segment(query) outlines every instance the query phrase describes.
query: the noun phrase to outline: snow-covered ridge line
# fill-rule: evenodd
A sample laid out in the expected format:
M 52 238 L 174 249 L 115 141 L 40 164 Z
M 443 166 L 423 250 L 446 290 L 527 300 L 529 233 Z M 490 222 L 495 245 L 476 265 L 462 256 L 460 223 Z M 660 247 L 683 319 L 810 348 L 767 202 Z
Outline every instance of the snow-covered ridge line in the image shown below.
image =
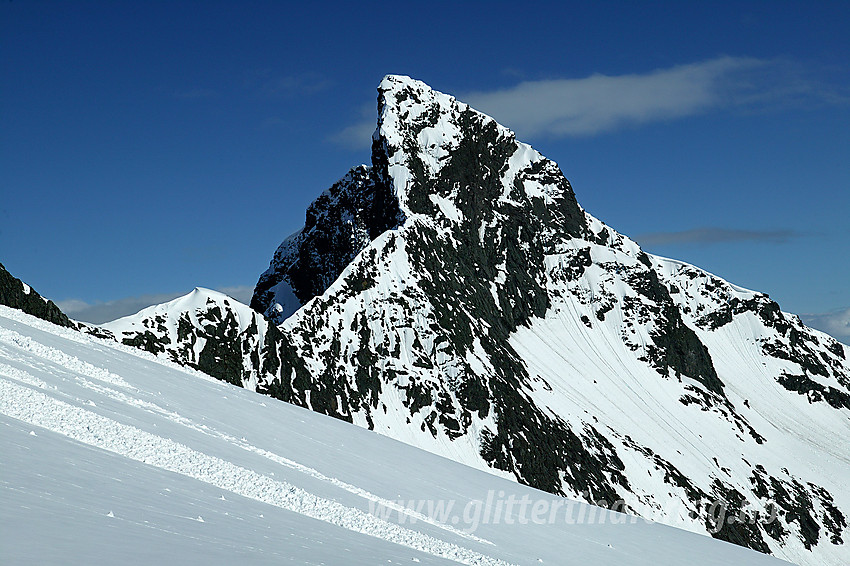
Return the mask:
M 158 356 L 142 349 L 117 342 L 113 339 L 101 337 L 97 335 L 55 325 L 16 309 L 0 304 L 0 316 L 16 322 L 24 324 L 45 332 L 51 333 L 73 342 L 98 347 L 104 347 L 124 353 L 180 372 L 198 379 L 217 384 L 224 387 L 229 385 L 205 373 L 182 364 L 176 363 L 164 356 Z

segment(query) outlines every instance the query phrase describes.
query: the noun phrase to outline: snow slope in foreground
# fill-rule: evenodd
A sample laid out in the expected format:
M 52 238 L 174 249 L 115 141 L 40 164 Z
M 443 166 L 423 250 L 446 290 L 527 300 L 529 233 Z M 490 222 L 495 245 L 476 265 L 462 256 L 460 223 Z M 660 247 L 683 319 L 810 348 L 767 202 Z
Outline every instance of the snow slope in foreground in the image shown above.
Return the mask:
M 604 524 L 568 524 L 567 515 L 578 518 L 598 511 L 461 465 L 332 418 L 263 397 L 158 360 L 145 353 L 49 324 L 6 307 L 0 308 L 0 561 L 4 564 L 149 564 L 156 560 L 187 565 L 241 562 L 249 564 L 653 564 L 781 564 L 776 559 L 711 538 L 610 514 Z M 547 510 L 539 524 L 525 523 L 477 505 L 490 493 L 496 494 L 492 505 L 525 500 Z M 434 501 L 455 506 L 440 522 L 412 512 L 392 511 L 399 501 Z M 498 516 L 502 519 L 470 529 L 474 521 Z

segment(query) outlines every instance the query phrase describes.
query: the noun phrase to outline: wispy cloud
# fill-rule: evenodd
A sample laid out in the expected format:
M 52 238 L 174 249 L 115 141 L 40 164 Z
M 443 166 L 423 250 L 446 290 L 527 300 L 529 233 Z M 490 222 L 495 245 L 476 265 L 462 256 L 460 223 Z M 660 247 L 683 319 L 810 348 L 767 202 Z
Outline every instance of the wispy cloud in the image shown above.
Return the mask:
M 461 94 L 457 97 L 514 130 L 521 137 L 541 136 L 560 137 L 592 136 L 626 127 L 702 114 L 717 109 L 735 107 L 751 111 L 816 100 L 829 104 L 849 101 L 847 96 L 813 80 L 798 66 L 786 61 L 771 61 L 753 58 L 724 56 L 706 61 L 675 66 L 640 74 L 611 75 L 595 74 L 585 78 L 524 81 L 510 88 Z M 338 133 L 332 140 L 350 146 L 356 141 L 359 148 L 370 145 L 369 137 L 375 126 L 374 119 L 368 122 L 362 120 Z
M 614 76 L 595 74 L 587 78 L 527 81 L 505 90 L 469 93 L 463 98 L 474 107 L 491 115 L 521 135 L 547 134 L 560 137 L 596 134 L 629 125 L 683 117 L 704 112 L 710 108 L 734 104 L 743 96 L 751 94 L 760 87 L 750 81 L 754 71 L 766 67 L 766 62 L 751 58 L 721 57 L 713 60 L 656 70 L 649 73 Z
M 218 287 L 216 290 L 229 296 L 244 304 L 249 304 L 253 295 L 254 286 L 230 286 L 226 287 Z
M 314 94 L 331 88 L 334 84 L 328 77 L 316 72 L 291 75 L 275 75 L 271 69 L 260 69 L 251 71 L 247 78 L 247 86 L 261 97 L 284 98 Z
M 356 150 L 371 147 L 372 135 L 375 131 L 377 122 L 375 104 L 368 104 L 360 107 L 359 113 L 360 117 L 359 121 L 330 136 L 329 141 L 333 142 L 349 149 Z
M 76 299 L 71 299 L 56 302 L 57 306 L 71 318 L 77 320 L 97 324 L 107 322 L 136 313 L 149 306 L 170 301 L 187 293 L 166 293 L 164 294 L 148 294 L 123 298 L 106 302 L 90 303 Z M 231 286 L 215 289 L 245 304 L 249 304 L 253 291 L 253 286 Z
M 196 89 L 178 90 L 173 93 L 175 98 L 189 100 L 194 99 L 211 98 L 219 95 L 215 90 L 205 88 L 194 88 Z
M 713 227 L 706 227 L 682 231 L 645 233 L 635 236 L 635 240 L 645 247 L 682 244 L 710 244 L 744 242 L 761 242 L 779 244 L 788 242 L 801 236 L 798 232 L 789 229 L 777 230 L 751 230 L 729 229 Z
M 66 314 L 75 313 L 86 309 L 92 306 L 92 305 L 84 301 L 77 299 L 70 299 L 63 301 L 56 301 L 55 304 Z
M 372 135 L 376 129 L 376 125 L 375 121 L 363 121 L 352 125 L 330 136 L 329 140 L 342 146 L 352 150 L 356 150 L 371 147 L 372 139 Z
M 801 319 L 809 326 L 818 329 L 831 335 L 843 343 L 850 345 L 850 307 L 826 313 L 801 315 Z
M 150 294 L 131 297 L 106 302 L 90 303 L 76 299 L 72 299 L 56 302 L 57 306 L 72 319 L 98 324 L 133 314 L 149 306 L 169 301 L 182 295 L 184 293 L 172 293 L 168 294 Z

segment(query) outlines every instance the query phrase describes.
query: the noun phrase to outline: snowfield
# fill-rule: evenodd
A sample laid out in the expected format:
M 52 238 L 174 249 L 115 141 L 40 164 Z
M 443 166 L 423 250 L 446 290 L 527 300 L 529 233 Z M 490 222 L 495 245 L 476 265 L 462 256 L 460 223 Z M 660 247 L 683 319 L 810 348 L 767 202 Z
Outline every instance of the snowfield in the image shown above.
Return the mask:
M 517 564 L 625 564 L 662 566 L 684 564 L 781 564 L 779 560 L 721 541 L 561 499 L 420 450 L 347 423 L 253 393 L 153 357 L 145 352 L 55 326 L 6 307 L 0 307 L 0 561 L 4 564 L 150 564 L 155 561 L 178 564 L 448 564 L 500 565 Z M 437 518 L 428 505 L 437 501 L 455 510 Z M 524 511 L 507 512 L 511 500 L 529 502 Z

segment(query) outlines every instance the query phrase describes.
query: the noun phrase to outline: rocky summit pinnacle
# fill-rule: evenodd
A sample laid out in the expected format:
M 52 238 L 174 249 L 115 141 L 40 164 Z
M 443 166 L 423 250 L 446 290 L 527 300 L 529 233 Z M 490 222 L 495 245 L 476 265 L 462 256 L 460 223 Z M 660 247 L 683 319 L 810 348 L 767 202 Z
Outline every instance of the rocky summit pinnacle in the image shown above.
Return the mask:
M 355 167 L 309 205 L 303 229 L 283 241 L 259 281 L 250 305 L 275 323 L 266 325 L 245 315 L 228 317 L 225 307 L 202 317 L 187 316 L 183 332 L 163 322 L 170 341 L 156 343 L 171 352 L 201 335 L 188 331 L 194 320 L 232 320 L 222 331 L 205 331 L 203 344 L 236 335 L 239 346 L 226 351 L 234 360 L 227 379 L 549 492 L 587 500 L 716 537 L 803 564 L 844 564 L 850 560 L 847 514 L 850 510 L 850 368 L 843 345 L 784 312 L 766 294 L 743 289 L 691 265 L 644 253 L 637 244 L 584 211 L 560 168 L 486 115 L 411 78 L 388 75 L 378 87 L 378 125 L 372 139 L 372 164 Z M 121 339 L 135 340 L 130 325 Z M 144 330 L 157 333 L 155 317 Z

